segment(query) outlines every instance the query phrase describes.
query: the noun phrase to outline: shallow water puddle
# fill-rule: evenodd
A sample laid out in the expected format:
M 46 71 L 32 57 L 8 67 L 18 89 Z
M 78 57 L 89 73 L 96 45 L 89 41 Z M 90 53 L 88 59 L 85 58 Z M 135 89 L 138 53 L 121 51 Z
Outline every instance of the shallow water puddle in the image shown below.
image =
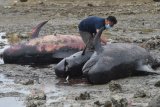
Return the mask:
M 43 80 L 44 81 L 46 81 L 40 84 L 28 85 L 15 84 L 13 79 L 11 78 L 7 78 L 4 74 L 0 74 L 0 94 L 2 93 L 6 94 L 11 93 L 16 93 L 16 92 L 20 94 L 23 94 L 23 98 L 24 97 L 32 93 L 34 90 L 35 89 L 41 90 L 45 92 L 47 96 L 47 100 L 46 105 L 49 105 L 50 103 L 58 101 L 59 99 L 63 99 L 65 97 L 63 97 L 66 93 L 60 90 L 54 85 L 53 85 L 52 81 L 51 81 L 47 79 L 47 81 Z M 0 107 L 24 107 L 23 103 L 25 102 L 23 101 L 18 100 L 21 98 L 17 97 L 14 97 L 14 95 L 10 94 L 10 95 L 6 97 L 7 96 L 2 96 L 2 98 L 0 98 Z M 50 99 L 51 96 L 54 99 Z
M 25 106 L 23 102 L 24 101 L 20 101 L 20 98 L 16 97 L 3 97 L 5 98 L 0 98 L 0 107 L 25 107 Z
M 13 79 L 9 79 L 4 76 L 6 75 L 0 74 L 0 83 L 1 81 L 0 90 L 0 94 L 6 94 L 6 95 L 11 92 L 12 94 L 13 92 L 13 94 L 17 92 L 19 93 L 26 94 L 30 92 L 28 90 L 24 90 L 23 88 L 18 89 L 18 85 L 14 84 L 14 83 Z M 23 100 L 19 97 L 12 97 L 15 96 L 11 94 L 8 96 L 7 97 L 2 95 L 0 99 L 0 107 L 25 107 L 23 103 L 25 102 L 20 100 Z
M 14 83 L 12 79 L 8 79 L 4 77 L 6 76 L 2 74 L 0 74 L 0 81 L 4 83 L 2 84 L 13 84 Z
M 22 87 L 20 86 L 22 85 L 15 84 L 13 80 L 14 79 L 10 79 L 6 78 L 4 74 L 0 74 L 0 83 L 1 81 L 0 89 L 0 93 L 14 92 L 17 92 L 25 94 L 29 94 L 30 92 L 30 91 Z

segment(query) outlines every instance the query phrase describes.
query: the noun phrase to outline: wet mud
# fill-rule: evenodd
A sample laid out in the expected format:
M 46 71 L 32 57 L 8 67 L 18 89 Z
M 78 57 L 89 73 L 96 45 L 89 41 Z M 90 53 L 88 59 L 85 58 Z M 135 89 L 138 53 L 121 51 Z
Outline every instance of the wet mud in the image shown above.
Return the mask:
M 106 17 L 109 15 L 113 15 L 117 17 L 118 23 L 112 30 L 103 32 L 103 37 L 110 42 L 120 42 L 135 43 L 144 47 L 156 55 L 160 56 L 160 2 L 156 2 L 153 0 L 113 0 L 97 0 L 99 1 L 92 0 L 86 1 L 88 0 L 46 0 L 42 1 L 38 0 L 29 0 L 26 2 L 21 2 L 18 0 L 0 0 L 0 53 L 2 53 L 4 49 L 13 44 L 18 42 L 25 41 L 29 39 L 28 35 L 32 27 L 45 20 L 50 20 L 42 29 L 39 36 L 54 34 L 71 34 L 78 35 L 77 24 L 83 19 L 89 16 L 94 16 Z M 109 107 L 112 105 L 119 107 L 145 107 L 153 105 L 157 105 L 155 99 L 160 95 L 159 87 L 160 75 L 145 76 L 139 77 L 130 77 L 123 79 L 115 80 L 103 85 L 90 85 L 84 78 L 70 79 L 68 84 L 65 79 L 57 78 L 54 72 L 54 64 L 43 66 L 20 65 L 12 64 L 3 64 L 3 60 L 0 60 L 0 107 L 64 107 Z M 160 74 L 160 68 L 155 71 Z

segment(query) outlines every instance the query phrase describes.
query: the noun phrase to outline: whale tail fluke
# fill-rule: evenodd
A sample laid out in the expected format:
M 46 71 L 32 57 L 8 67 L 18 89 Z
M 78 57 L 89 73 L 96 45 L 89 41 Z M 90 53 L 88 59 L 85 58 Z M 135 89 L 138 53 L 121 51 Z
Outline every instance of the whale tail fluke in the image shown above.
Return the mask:
M 32 29 L 31 33 L 31 37 L 32 39 L 38 37 L 39 33 L 41 29 L 49 20 L 45 21 L 42 22 Z

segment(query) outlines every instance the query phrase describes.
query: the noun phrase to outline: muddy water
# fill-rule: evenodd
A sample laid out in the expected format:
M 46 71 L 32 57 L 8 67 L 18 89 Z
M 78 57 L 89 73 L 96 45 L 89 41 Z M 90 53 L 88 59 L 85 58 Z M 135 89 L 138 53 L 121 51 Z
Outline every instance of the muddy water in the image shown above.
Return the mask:
M 46 94 L 48 98 L 47 103 L 46 101 L 46 105 L 48 105 L 52 102 L 55 102 L 59 100 L 57 99 L 50 99 L 50 97 L 54 97 L 56 98 L 61 96 L 62 98 L 65 94 L 65 92 L 61 92 L 60 89 L 59 89 L 54 85 L 53 84 L 55 83 L 51 82 L 54 80 L 48 80 L 50 79 L 44 80 L 43 80 L 39 81 L 41 82 L 40 85 L 39 83 L 32 85 L 28 86 L 24 86 L 20 84 L 15 84 L 14 79 L 14 77 L 7 78 L 4 74 L 0 74 L 0 83 L 1 81 L 0 90 L 0 94 L 4 93 L 4 96 L 0 96 L 0 106 L 3 107 L 25 107 L 25 96 L 26 96 L 35 92 L 35 89 L 41 90 L 46 93 Z M 19 93 L 16 95 L 14 94 Z M 43 81 L 43 82 L 42 83 L 41 81 Z M 46 81 L 45 83 L 44 81 Z
M 20 101 L 20 98 L 12 97 L 3 97 L 5 98 L 0 98 L 0 106 L 3 107 L 25 107 L 25 104 L 24 106 L 23 101 Z
M 25 107 L 24 104 L 24 103 L 20 97 L 8 96 L 6 96 L 2 97 L 1 95 L 0 100 L 0 106 L 3 107 L 14 107 L 12 106 L 21 107 Z M 13 87 L 14 84 L 13 79 L 8 79 L 2 74 L 0 74 L 0 80 L 1 84 L 0 89 L 0 93 L 4 93 L 15 92 L 16 91 Z
M 0 0 L 0 5 L 7 5 L 9 2 L 10 1 L 12 0 Z

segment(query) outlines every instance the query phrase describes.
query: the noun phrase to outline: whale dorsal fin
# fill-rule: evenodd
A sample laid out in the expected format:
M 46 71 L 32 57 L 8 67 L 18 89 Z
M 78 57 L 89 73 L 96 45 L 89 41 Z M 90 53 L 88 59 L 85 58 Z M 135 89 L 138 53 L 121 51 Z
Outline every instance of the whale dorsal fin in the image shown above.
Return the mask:
M 42 22 L 32 29 L 31 33 L 31 37 L 32 39 L 38 37 L 40 30 L 42 27 L 42 26 L 46 24 L 49 20 Z
M 99 31 L 95 36 L 93 43 L 95 50 L 97 53 L 102 52 L 103 48 L 102 47 L 100 38 L 103 31 L 104 29 L 105 31 L 105 27 L 102 27 Z

